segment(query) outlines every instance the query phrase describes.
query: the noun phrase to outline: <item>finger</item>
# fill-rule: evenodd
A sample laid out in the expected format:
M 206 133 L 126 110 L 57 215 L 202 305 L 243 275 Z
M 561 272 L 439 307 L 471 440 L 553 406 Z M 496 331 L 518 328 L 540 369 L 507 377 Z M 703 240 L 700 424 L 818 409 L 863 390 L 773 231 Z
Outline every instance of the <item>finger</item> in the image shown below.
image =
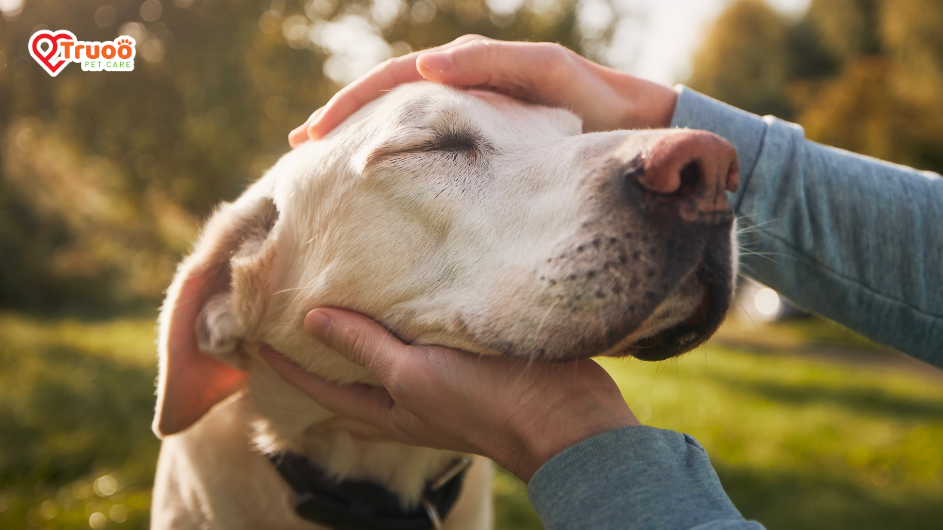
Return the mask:
M 526 43 L 489 40 L 473 40 L 462 45 L 439 51 L 430 51 L 420 54 L 416 61 L 418 71 L 428 80 L 455 86 L 484 86 L 494 88 L 516 88 L 528 91 L 534 91 L 554 77 L 559 77 L 560 70 L 573 67 L 573 63 L 568 51 L 561 46 L 544 43 Z
M 317 119 L 317 118 L 323 111 L 324 107 L 321 107 L 314 112 L 305 122 L 305 123 L 291 131 L 288 136 L 290 146 L 294 149 L 307 140 L 308 140 L 307 130 L 310 124 Z
M 395 403 L 385 388 L 362 384 L 354 384 L 344 385 L 329 381 L 306 371 L 290 360 L 267 345 L 262 345 L 259 349 L 260 355 L 277 374 L 312 399 L 320 406 L 334 413 L 352 418 L 377 427 L 387 432 L 391 421 L 391 409 Z
M 362 366 L 377 376 L 385 385 L 400 363 L 412 358 L 415 354 L 412 348 L 404 344 L 388 330 L 370 318 L 346 310 L 321 308 L 313 310 L 306 315 L 304 324 L 307 332 L 331 349 L 339 353 L 351 361 Z
M 316 119 L 309 122 L 307 128 L 307 136 L 314 141 L 322 138 L 337 126 L 362 107 L 380 96 L 385 92 L 401 84 L 423 80 L 416 67 L 416 58 L 421 52 L 414 52 L 403 56 L 386 61 L 378 65 L 362 77 L 336 93 L 324 108 L 324 112 Z M 433 49 L 438 50 L 448 49 L 475 40 L 487 39 L 479 35 L 465 35 L 447 44 Z
M 401 57 L 389 60 L 375 67 L 363 77 L 337 92 L 324 108 L 324 112 L 307 127 L 307 136 L 313 140 L 317 140 L 323 137 L 359 109 L 380 96 L 386 91 L 398 85 L 423 79 L 415 68 L 415 54 L 410 54 Z

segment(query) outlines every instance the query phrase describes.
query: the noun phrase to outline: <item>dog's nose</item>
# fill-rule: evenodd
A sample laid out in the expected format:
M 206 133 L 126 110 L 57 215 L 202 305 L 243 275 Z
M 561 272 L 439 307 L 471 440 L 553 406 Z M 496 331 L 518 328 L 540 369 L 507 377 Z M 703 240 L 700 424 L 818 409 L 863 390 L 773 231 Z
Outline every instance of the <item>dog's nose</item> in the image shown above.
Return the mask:
M 662 205 L 676 206 L 679 214 L 685 221 L 693 221 L 703 218 L 710 218 L 712 214 L 730 211 L 724 190 L 736 191 L 739 184 L 739 171 L 736 151 L 730 143 L 718 135 L 706 131 L 686 130 L 671 133 L 661 137 L 651 145 L 641 159 L 637 161 L 627 178 L 634 178 L 651 196 L 654 201 Z

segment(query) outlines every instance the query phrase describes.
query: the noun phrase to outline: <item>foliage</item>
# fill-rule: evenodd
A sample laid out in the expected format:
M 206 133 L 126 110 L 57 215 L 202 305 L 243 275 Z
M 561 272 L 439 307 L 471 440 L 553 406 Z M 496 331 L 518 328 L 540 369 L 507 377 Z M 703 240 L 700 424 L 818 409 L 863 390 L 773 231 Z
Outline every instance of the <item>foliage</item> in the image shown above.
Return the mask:
M 691 355 L 662 363 L 608 360 L 604 362 L 637 415 L 645 424 L 691 433 L 706 447 L 727 491 L 745 516 L 759 520 L 770 529 L 896 528 L 927 529 L 939 527 L 939 499 L 943 497 L 943 389 L 940 372 L 915 363 L 894 362 L 893 357 L 872 355 L 869 362 L 827 359 L 821 352 L 813 357 L 768 353 L 748 347 L 720 346 L 715 342 Z M 70 529 L 86 527 L 94 512 L 108 518 L 105 528 L 146 528 L 158 443 L 148 429 L 153 411 L 154 334 L 153 319 L 87 323 L 68 320 L 44 320 L 0 313 L 0 366 L 0 500 L 0 528 L 18 530 L 33 527 Z M 844 339 L 839 329 L 808 320 L 757 328 L 743 322 L 728 323 L 719 338 L 734 336 L 743 344 L 777 334 L 791 334 L 798 350 L 811 351 Z M 495 479 L 497 529 L 540 529 L 521 482 L 501 472 Z M 127 520 L 119 525 L 111 518 L 127 512 Z M 112 489 L 98 479 L 113 477 Z
M 51 528 L 87 528 L 91 514 L 113 515 L 128 528 L 147 528 L 150 495 L 159 443 L 148 427 L 154 410 L 153 383 L 156 373 L 153 320 L 84 324 L 72 321 L 39 321 L 6 315 L 0 318 L 0 336 L 4 337 L 0 355 L 0 451 L 0 528 L 21 529 L 49 524 Z
M 286 134 L 343 85 L 380 61 L 407 51 L 442 44 L 468 32 L 505 39 L 555 41 L 586 53 L 603 53 L 621 12 L 602 0 L 527 0 L 515 1 L 447 0 L 272 0 L 268 3 L 245 0 L 93 0 L 87 1 L 35 0 L 0 18 L 0 257 L 0 306 L 87 314 L 141 303 L 152 308 L 196 233 L 198 222 L 222 199 L 232 199 L 287 149 Z M 74 64 L 52 79 L 27 54 L 29 35 L 41 28 L 70 30 L 82 40 L 110 40 L 124 33 L 136 38 L 139 50 L 134 72 L 83 72 Z
M 943 105 L 939 105 L 939 95 L 943 93 L 943 38 L 938 28 L 943 27 L 943 4 L 937 0 L 812 0 L 808 11 L 797 20 L 781 15 L 760 0 L 739 0 L 720 16 L 698 52 L 689 85 L 735 106 L 762 114 L 772 114 L 804 125 L 808 138 L 833 146 L 935 172 L 943 172 Z

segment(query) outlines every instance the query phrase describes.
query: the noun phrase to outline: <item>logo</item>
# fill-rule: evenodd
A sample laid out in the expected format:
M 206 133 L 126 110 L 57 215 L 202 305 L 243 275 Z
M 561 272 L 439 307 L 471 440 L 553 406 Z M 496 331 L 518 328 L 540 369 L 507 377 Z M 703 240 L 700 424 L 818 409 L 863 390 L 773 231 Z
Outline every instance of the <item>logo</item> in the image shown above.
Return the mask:
M 66 30 L 54 32 L 43 30 L 33 33 L 28 46 L 30 54 L 52 77 L 57 76 L 69 62 L 80 63 L 83 71 L 132 71 L 134 67 L 134 58 L 136 54 L 136 43 L 132 37 L 122 36 L 114 41 L 98 42 L 78 41 L 73 33 Z

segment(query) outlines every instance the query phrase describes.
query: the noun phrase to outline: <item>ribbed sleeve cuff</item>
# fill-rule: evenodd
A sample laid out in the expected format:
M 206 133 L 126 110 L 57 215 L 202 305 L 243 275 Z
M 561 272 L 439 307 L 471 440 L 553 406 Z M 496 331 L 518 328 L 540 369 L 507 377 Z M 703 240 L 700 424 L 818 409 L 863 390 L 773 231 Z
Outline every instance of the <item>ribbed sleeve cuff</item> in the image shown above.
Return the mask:
M 703 448 L 691 436 L 645 426 L 636 426 L 612 430 L 584 441 L 561 452 L 539 469 L 528 486 L 529 498 L 547 530 L 559 530 L 619 528 L 691 528 L 717 521 L 740 523 L 744 521 L 723 490 Z

